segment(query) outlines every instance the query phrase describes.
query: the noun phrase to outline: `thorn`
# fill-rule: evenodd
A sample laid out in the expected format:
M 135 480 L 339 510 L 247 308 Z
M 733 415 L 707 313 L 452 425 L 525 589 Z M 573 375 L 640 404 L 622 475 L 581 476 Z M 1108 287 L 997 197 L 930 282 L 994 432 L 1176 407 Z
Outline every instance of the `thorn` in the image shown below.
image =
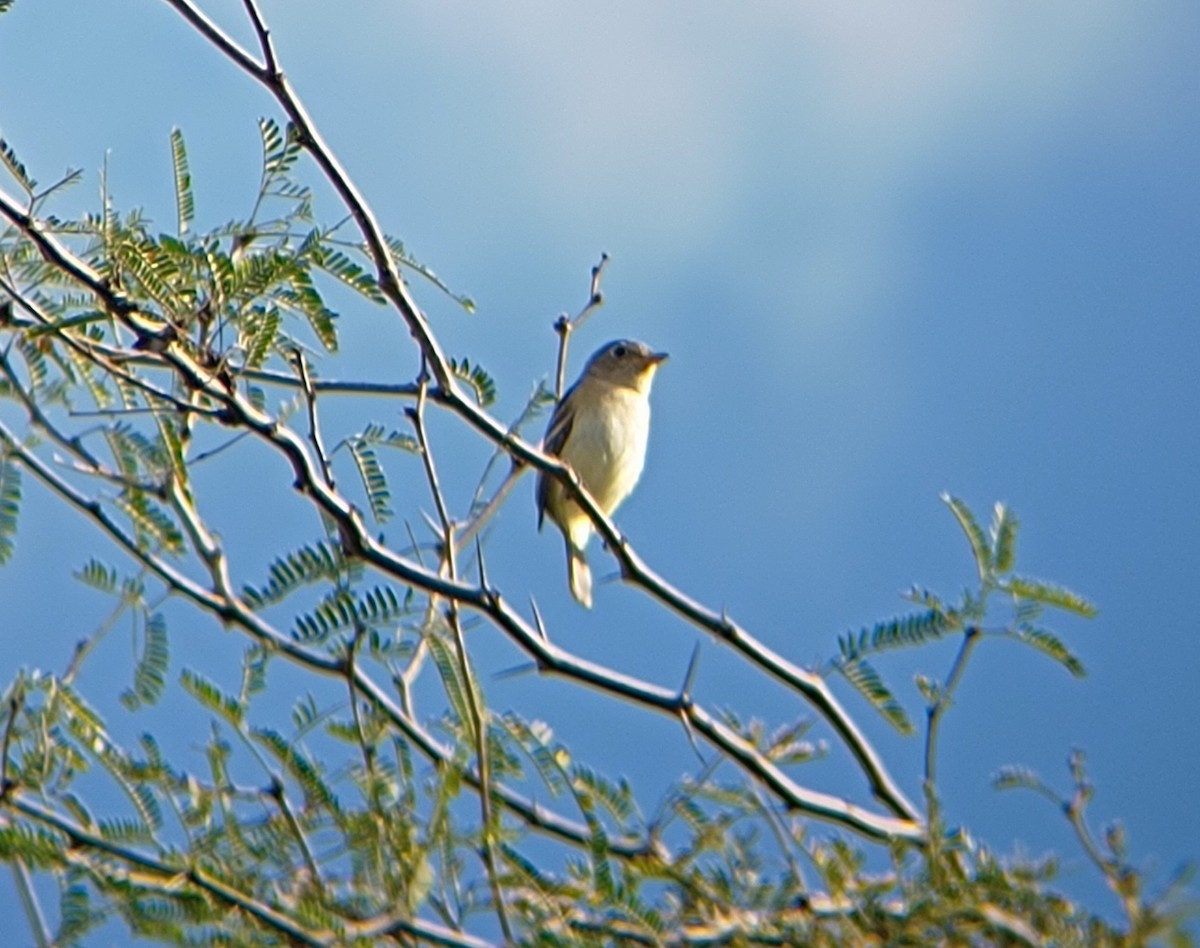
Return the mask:
M 548 642 L 548 638 L 540 611 L 533 596 L 531 594 L 530 601 L 537 631 L 542 640 Z
M 680 700 L 685 704 L 690 705 L 692 688 L 698 665 L 698 660 L 700 652 L 700 643 L 697 639 L 689 664 L 684 681 L 679 693 Z
M 488 581 L 484 557 L 480 537 L 477 535 L 475 539 L 476 552 L 479 572 L 479 577 L 480 585 L 485 594 L 490 594 L 488 587 Z
M 423 510 L 420 510 L 421 516 L 428 528 L 437 536 L 441 539 L 442 533 L 441 525 L 434 520 L 428 513 Z
M 689 718 L 685 715 L 681 713 L 681 719 L 690 744 L 698 759 L 701 763 L 705 763 L 703 755 L 699 746 Z
M 533 662 L 525 663 L 495 672 L 492 676 L 493 680 L 501 680 L 511 678 L 538 671 L 538 664 Z

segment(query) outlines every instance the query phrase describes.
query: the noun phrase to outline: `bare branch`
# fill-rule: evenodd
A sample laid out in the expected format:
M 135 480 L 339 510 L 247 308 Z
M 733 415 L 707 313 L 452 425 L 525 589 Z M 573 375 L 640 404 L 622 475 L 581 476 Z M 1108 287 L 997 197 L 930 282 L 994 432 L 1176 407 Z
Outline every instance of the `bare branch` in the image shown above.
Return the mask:
M 556 397 L 562 399 L 565 389 L 565 373 L 570 334 L 583 325 L 596 309 L 603 305 L 604 300 L 600 287 L 603 272 L 609 260 L 607 253 L 602 253 L 600 260 L 592 269 L 588 302 L 574 318 L 569 318 L 564 314 L 560 315 L 554 324 L 554 329 L 559 338 L 559 343 L 556 367 Z

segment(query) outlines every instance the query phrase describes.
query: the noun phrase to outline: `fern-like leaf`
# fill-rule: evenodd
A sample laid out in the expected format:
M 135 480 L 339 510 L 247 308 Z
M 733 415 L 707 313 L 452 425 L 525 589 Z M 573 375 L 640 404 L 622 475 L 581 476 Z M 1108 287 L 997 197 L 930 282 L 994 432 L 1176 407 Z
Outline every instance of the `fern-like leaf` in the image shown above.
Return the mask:
M 36 191 L 37 183 L 28 173 L 24 165 L 19 159 L 9 143 L 0 137 L 0 161 L 25 192 L 31 195 Z M 0 8 L 0 13 L 6 12 L 8 8 Z
M 0 858 L 6 862 L 12 862 L 19 859 L 32 868 L 49 870 L 61 868 L 65 864 L 64 843 L 57 835 L 48 830 L 22 823 L 9 823 L 0 828 Z
M 346 443 L 358 471 L 368 498 L 372 513 L 376 521 L 382 523 L 391 517 L 393 513 L 389 506 L 390 500 L 390 493 L 386 476 L 373 450 L 366 441 L 360 438 L 352 438 Z
M 495 383 L 488 373 L 478 365 L 473 365 L 465 358 L 461 360 L 450 359 L 450 366 L 455 375 L 470 386 L 480 406 L 487 407 L 495 401 L 496 395 Z
M 465 722 L 470 720 L 467 686 L 462 678 L 460 668 L 455 656 L 443 637 L 431 631 L 426 637 L 426 642 L 430 650 L 430 654 L 439 673 L 450 707 L 458 721 Z
M 15 460 L 0 458 L 0 566 L 5 565 L 14 553 L 21 493 L 21 480 L 20 471 Z
M 169 660 L 169 649 L 165 618 L 161 613 L 154 613 L 145 619 L 143 650 L 135 668 L 133 687 L 122 695 L 122 701 L 126 707 L 133 709 L 143 705 L 153 705 L 157 703 L 164 689 Z
M 420 453 L 419 442 L 412 436 L 396 430 L 389 431 L 382 425 L 376 422 L 370 422 L 355 438 L 368 444 L 382 446 L 402 450 L 409 453 Z
M 116 239 L 110 250 L 125 274 L 138 282 L 142 291 L 153 299 L 163 311 L 173 313 L 186 312 L 191 308 L 183 288 L 189 282 L 181 279 L 177 260 L 151 240 L 123 236 Z
M 243 586 L 243 596 L 252 608 L 256 610 L 281 601 L 302 586 L 324 581 L 332 581 L 346 576 L 350 568 L 340 548 L 334 544 L 321 541 L 314 545 L 303 547 L 272 563 L 269 569 L 269 578 L 267 584 L 258 588 Z
M 387 236 L 386 240 L 394 262 L 399 266 L 412 270 L 427 280 L 457 303 L 469 314 L 473 314 L 476 309 L 475 302 L 468 296 L 454 292 L 432 269 L 416 260 L 408 254 L 402 241 L 392 236 Z M 364 252 L 368 249 L 364 246 Z
M 998 790 L 1017 789 L 1024 789 L 1043 790 L 1042 782 L 1035 772 L 1025 767 L 1016 765 L 1010 765 L 1001 768 L 992 781 L 994 788 Z
M 266 308 L 256 307 L 244 317 L 239 325 L 240 345 L 244 351 L 246 368 L 253 369 L 261 368 L 278 338 L 282 319 L 279 310 L 273 307 Z
M 246 709 L 242 702 L 225 694 L 219 687 L 190 669 L 185 669 L 180 676 L 180 685 L 206 708 L 237 727 L 242 724 Z
M 564 768 L 570 761 L 569 752 L 554 741 L 553 732 L 546 723 L 538 721 L 528 722 L 513 712 L 507 712 L 498 719 L 498 723 L 532 760 L 541 778 L 553 796 L 559 796 L 567 786 Z
M 130 518 L 138 537 L 139 543 L 144 545 L 151 539 L 159 546 L 176 555 L 181 554 L 185 548 L 183 536 L 171 516 L 156 504 L 150 501 L 143 491 L 126 490 L 116 499 L 116 503 Z
M 360 265 L 352 260 L 342 252 L 322 247 L 314 252 L 313 259 L 316 266 L 367 299 L 378 304 L 385 304 L 387 300 L 381 291 L 375 278 Z
M 981 581 L 985 581 L 992 570 L 992 561 L 990 545 L 981 526 L 965 503 L 943 491 L 941 498 L 950 508 L 967 538 L 970 544 Z
M 144 822 L 135 819 L 118 817 L 103 819 L 98 822 L 97 828 L 102 839 L 123 844 L 148 842 L 153 838 L 151 832 Z
M 178 233 L 181 237 L 189 231 L 195 213 L 194 200 L 191 183 L 191 178 L 184 139 L 180 129 L 173 128 L 170 137 L 175 187 Z
M 336 327 L 336 314 L 326 307 L 321 296 L 308 280 L 307 274 L 301 271 L 301 275 L 295 276 L 292 286 L 277 290 L 278 298 L 307 319 L 311 328 L 326 351 L 333 353 L 338 351 L 338 341 Z
M 295 162 L 300 153 L 300 145 L 290 125 L 285 132 L 281 130 L 276 122 L 269 118 L 261 118 L 258 123 L 262 140 L 264 177 L 268 179 L 286 174 Z
M 852 661 L 868 653 L 898 648 L 916 646 L 940 637 L 955 627 L 955 623 L 941 609 L 931 609 L 923 612 L 894 618 L 878 623 L 870 629 L 864 628 L 856 635 L 848 634 L 839 638 L 839 645 L 843 658 Z
M 1013 576 L 1008 579 L 1003 588 L 1016 599 L 1029 600 L 1060 609 L 1088 618 L 1094 618 L 1098 613 L 1097 607 L 1082 596 L 1064 587 L 1027 577 Z
M 270 752 L 299 784 L 305 795 L 308 807 L 314 806 L 337 811 L 339 806 L 336 796 L 322 778 L 319 767 L 295 746 L 276 731 L 270 728 L 253 728 L 250 733 L 253 739 Z
M 1015 547 L 1019 521 L 1015 514 L 1004 504 L 997 502 L 994 508 L 994 515 L 991 529 L 992 551 L 992 560 L 996 574 L 1004 574 L 1012 570 L 1015 560 Z
M 593 770 L 577 763 L 572 769 L 572 777 L 577 792 L 586 792 L 595 801 L 603 805 L 606 810 L 620 821 L 626 821 L 635 815 L 636 809 L 631 788 L 623 779 L 620 784 L 615 784 Z
M 1039 627 L 1025 626 L 1017 629 L 1016 638 L 1050 657 L 1062 665 L 1076 678 L 1086 677 L 1086 669 L 1082 663 L 1054 633 Z
M 92 906 L 88 887 L 85 883 L 79 882 L 63 886 L 59 899 L 59 907 L 60 924 L 53 941 L 56 945 L 82 944 L 84 935 L 107 918 L 108 913 Z
M 846 678 L 880 714 L 902 734 L 907 735 L 914 733 L 914 728 L 903 708 L 872 666 L 862 658 L 838 664 L 839 669 Z
M 355 626 L 356 614 L 351 596 L 344 590 L 335 590 L 332 594 L 321 601 L 312 612 L 298 616 L 296 620 L 296 629 L 293 635 L 299 641 L 310 643 L 323 642 L 331 635 L 337 631 Z

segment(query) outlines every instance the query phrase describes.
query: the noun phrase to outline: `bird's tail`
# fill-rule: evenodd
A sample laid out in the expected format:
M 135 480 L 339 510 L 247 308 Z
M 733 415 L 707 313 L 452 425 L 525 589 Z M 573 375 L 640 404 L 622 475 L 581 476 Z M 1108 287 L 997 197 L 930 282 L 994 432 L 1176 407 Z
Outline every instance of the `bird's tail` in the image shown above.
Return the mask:
M 592 575 L 583 551 L 575 548 L 568 539 L 567 544 L 568 576 L 571 592 L 576 601 L 586 608 L 592 608 Z

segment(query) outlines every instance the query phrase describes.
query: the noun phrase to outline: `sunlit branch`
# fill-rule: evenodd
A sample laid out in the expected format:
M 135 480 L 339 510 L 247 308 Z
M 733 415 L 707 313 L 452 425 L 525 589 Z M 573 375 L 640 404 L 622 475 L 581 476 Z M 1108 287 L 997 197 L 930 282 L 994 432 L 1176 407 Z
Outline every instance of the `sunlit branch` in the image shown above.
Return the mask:
M 480 429 L 526 459 L 557 474 L 578 495 L 623 565 L 666 603 L 742 652 L 803 693 L 831 721 L 869 773 L 876 796 L 901 819 L 889 820 L 825 794 L 803 790 L 748 747 L 740 746 L 718 727 L 701 728 L 697 716 L 702 712 L 687 705 L 686 724 L 697 728 L 794 807 L 873 836 L 919 840 L 922 836 L 916 812 L 888 777 L 875 752 L 841 708 L 820 677 L 793 667 L 724 617 L 717 617 L 649 571 L 583 488 L 574 470 L 525 443 L 452 388 L 448 395 Z M 545 664 L 588 684 L 675 717 L 683 709 L 675 698 L 653 687 L 629 686 L 630 679 L 560 655 L 550 660 L 538 650 L 540 639 L 496 592 L 448 579 L 399 556 L 371 536 L 357 508 L 323 482 L 299 436 L 253 405 L 224 375 L 199 364 L 182 346 L 175 344 L 173 333 L 156 329 L 152 337 L 158 350 L 190 389 L 201 392 L 223 407 L 227 423 L 251 430 L 287 458 L 296 476 L 296 486 L 337 523 L 345 550 L 397 578 L 432 593 L 455 599 L 483 612 Z M 117 295 L 84 263 L 29 221 L 14 216 L 0 191 L 0 210 L 25 230 L 52 262 L 63 260 L 68 271 L 106 301 L 136 331 L 142 331 L 135 306 Z M 249 612 L 232 598 L 219 597 L 222 616 Z M 221 586 L 229 589 L 226 575 Z

